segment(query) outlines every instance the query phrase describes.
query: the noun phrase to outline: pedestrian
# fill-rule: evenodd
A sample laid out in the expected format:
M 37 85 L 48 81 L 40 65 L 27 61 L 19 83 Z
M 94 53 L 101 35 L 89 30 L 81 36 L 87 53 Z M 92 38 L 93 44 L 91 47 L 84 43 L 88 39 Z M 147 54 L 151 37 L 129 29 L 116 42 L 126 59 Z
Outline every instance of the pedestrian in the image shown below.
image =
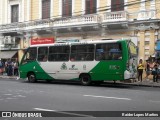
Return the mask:
M 8 76 L 12 76 L 13 71 L 12 66 L 12 62 L 10 58 L 7 62 L 7 74 Z
M 4 75 L 3 74 L 4 70 L 4 65 L 2 61 L 1 60 L 0 58 L 0 74 Z
M 155 64 L 153 69 L 152 72 L 153 78 L 153 82 L 158 82 L 158 72 L 159 74 L 158 64 Z
M 5 74 L 8 75 L 8 60 L 6 60 L 5 63 Z
M 142 83 L 142 78 L 144 66 L 142 58 L 141 60 L 140 58 L 139 63 L 137 67 L 138 75 L 138 81 L 141 81 Z
M 17 60 L 18 59 L 16 59 L 13 65 L 14 71 L 14 75 L 17 76 L 18 76 L 18 68 L 19 64 Z
M 150 63 L 147 59 L 146 63 L 147 62 L 145 67 L 146 75 L 145 79 L 148 80 L 149 80 L 148 76 L 151 75 L 152 70 L 150 66 Z

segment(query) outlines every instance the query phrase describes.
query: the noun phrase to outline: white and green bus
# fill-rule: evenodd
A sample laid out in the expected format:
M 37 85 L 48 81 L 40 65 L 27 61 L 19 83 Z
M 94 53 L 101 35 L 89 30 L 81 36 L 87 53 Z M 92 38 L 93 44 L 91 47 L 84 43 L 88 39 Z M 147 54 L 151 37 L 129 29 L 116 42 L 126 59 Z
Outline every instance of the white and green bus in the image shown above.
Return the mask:
M 137 48 L 134 43 L 130 40 L 126 40 L 122 39 L 123 40 L 101 40 L 72 42 L 58 43 L 38 45 L 33 45 L 28 48 L 25 53 L 19 66 L 20 78 L 28 78 L 28 82 L 35 82 L 38 80 L 44 80 L 48 81 L 55 80 L 67 80 L 80 81 L 84 85 L 89 85 L 93 82 L 98 83 L 105 81 L 111 81 L 131 79 L 135 78 L 137 72 L 136 68 L 137 64 Z

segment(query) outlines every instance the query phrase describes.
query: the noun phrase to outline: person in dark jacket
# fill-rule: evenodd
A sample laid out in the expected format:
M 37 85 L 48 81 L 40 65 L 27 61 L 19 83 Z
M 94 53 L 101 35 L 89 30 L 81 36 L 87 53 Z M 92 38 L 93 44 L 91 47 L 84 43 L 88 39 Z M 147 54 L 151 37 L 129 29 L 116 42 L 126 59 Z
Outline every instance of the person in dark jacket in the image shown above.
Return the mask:
M 4 64 L 1 60 L 0 58 L 0 74 L 4 75 L 3 74 L 4 70 Z
M 153 78 L 153 82 L 158 82 L 158 66 L 159 65 L 155 64 L 152 72 Z
M 7 70 L 8 68 L 7 73 L 8 76 L 12 76 L 13 72 L 12 66 L 12 62 L 10 58 L 7 62 Z

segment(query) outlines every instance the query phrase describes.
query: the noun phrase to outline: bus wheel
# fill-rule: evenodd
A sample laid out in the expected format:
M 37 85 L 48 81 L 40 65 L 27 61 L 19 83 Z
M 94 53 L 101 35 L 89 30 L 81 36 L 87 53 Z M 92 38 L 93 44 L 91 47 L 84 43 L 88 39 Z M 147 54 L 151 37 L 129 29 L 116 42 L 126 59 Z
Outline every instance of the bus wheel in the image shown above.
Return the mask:
M 86 86 L 91 84 L 91 77 L 87 74 L 82 74 L 80 77 L 80 81 L 82 85 Z
M 28 81 L 32 83 L 35 83 L 36 81 L 36 77 L 34 73 L 29 73 L 28 76 Z

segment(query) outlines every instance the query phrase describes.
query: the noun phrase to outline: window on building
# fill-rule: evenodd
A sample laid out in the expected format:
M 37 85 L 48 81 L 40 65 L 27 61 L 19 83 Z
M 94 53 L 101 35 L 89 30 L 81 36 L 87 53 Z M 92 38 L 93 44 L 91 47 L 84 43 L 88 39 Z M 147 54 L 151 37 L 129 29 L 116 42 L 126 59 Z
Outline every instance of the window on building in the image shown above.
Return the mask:
M 69 60 L 69 56 L 70 48 L 69 46 L 51 46 L 53 47 L 49 47 L 49 53 L 48 60 L 51 61 L 68 61 Z
M 45 19 L 50 18 L 50 4 L 51 4 L 50 0 L 42 0 L 42 19 Z
M 11 23 L 15 22 L 19 22 L 19 5 L 12 5 L 11 8 Z
M 72 16 L 72 0 L 62 0 L 62 17 Z
M 91 45 L 72 45 L 71 48 L 71 53 L 70 60 L 73 61 L 93 61 L 94 59 L 94 45 L 93 44 Z
M 85 2 L 85 6 L 86 10 L 85 8 L 85 14 L 91 14 L 96 13 L 97 9 L 97 0 L 86 0 Z
M 48 59 L 48 47 L 39 47 L 38 50 L 38 61 L 42 61 L 46 62 Z
M 107 43 L 105 44 L 97 44 L 96 47 L 96 52 L 95 50 L 96 54 L 96 59 L 97 61 L 110 60 L 117 60 L 122 59 L 122 47 L 120 43 Z
M 124 9 L 124 0 L 111 0 L 111 9 L 112 13 L 114 11 L 123 11 Z

